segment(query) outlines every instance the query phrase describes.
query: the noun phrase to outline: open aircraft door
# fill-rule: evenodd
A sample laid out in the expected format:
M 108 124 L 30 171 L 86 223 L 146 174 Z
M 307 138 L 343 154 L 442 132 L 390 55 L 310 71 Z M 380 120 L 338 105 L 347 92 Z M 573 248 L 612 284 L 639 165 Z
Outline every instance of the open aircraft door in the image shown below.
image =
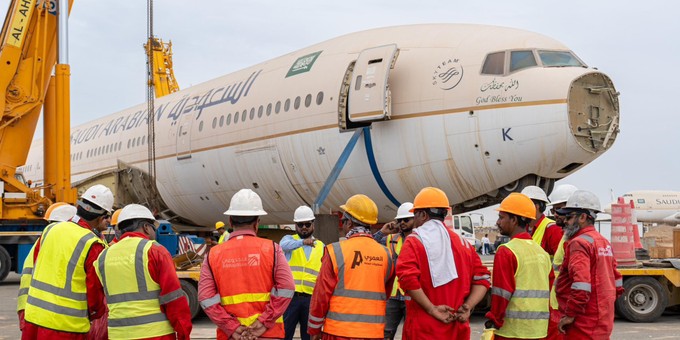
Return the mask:
M 391 112 L 391 99 L 388 81 L 390 70 L 394 67 L 399 51 L 396 44 L 392 44 L 362 50 L 354 65 L 350 85 L 348 90 L 347 111 L 348 117 L 351 122 L 369 122 L 389 119 Z

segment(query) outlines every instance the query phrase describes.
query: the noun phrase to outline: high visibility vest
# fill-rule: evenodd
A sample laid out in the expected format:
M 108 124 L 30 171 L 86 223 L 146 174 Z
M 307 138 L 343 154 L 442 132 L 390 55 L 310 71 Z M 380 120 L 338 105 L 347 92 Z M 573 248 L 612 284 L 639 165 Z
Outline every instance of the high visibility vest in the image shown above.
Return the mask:
M 222 233 L 218 240 L 218 244 L 220 244 L 224 242 L 229 237 L 230 233 L 227 231 L 226 231 Z
M 551 227 L 555 227 L 554 225 L 555 221 L 544 216 L 541 222 L 536 228 L 532 236 L 532 239 L 540 246 L 542 243 L 543 238 L 546 230 L 548 226 L 552 224 L 553 226 Z
M 391 234 L 387 236 L 386 240 L 387 248 L 389 252 L 392 259 L 396 261 L 396 259 L 400 253 L 403 243 L 404 237 L 400 233 L 396 234 Z M 398 295 L 397 292 L 403 296 L 405 295 L 404 291 L 399 287 L 398 279 L 399 278 L 395 277 L 393 288 L 390 297 L 395 297 Z M 396 242 L 394 239 L 396 235 Z
M 292 297 L 293 291 L 276 290 L 274 286 L 275 254 L 275 247 L 272 241 L 249 235 L 242 235 L 235 237 L 231 237 L 223 244 L 213 247 L 209 253 L 208 258 L 220 297 L 220 302 L 228 314 L 235 315 L 243 326 L 250 326 L 262 314 L 270 300 L 271 296 L 279 296 Z M 266 331 L 261 337 L 266 338 L 284 338 L 285 334 L 282 315 L 276 321 L 274 326 Z M 217 339 L 227 339 L 227 335 L 218 328 L 217 333 Z
M 161 288 L 159 284 L 153 280 L 148 269 L 149 264 L 148 253 L 150 248 L 157 243 L 140 237 L 126 237 L 102 252 L 94 264 L 97 275 L 102 283 L 107 300 L 109 310 L 108 323 L 108 333 L 110 339 L 148 338 L 161 336 L 175 333 L 174 329 L 160 308 L 161 303 L 166 303 L 183 296 L 181 288 L 164 296 L 160 296 Z
M 19 291 L 17 299 L 17 312 L 25 309 L 30 283 L 32 276 L 34 259 L 34 255 L 35 243 L 24 260 L 24 264 L 21 273 L 20 284 Z
M 42 327 L 72 333 L 87 333 L 90 328 L 90 322 L 88 314 L 86 275 L 84 264 L 90 249 L 95 242 L 104 245 L 99 238 L 90 230 L 84 228 L 72 222 L 60 222 L 47 227 L 42 234 L 39 254 L 33 270 L 33 276 L 30 284 L 25 311 L 25 320 Z
M 384 334 L 386 305 L 386 298 L 385 285 L 392 275 L 393 262 L 388 250 L 371 238 L 358 236 L 326 246 L 338 281 L 330 301 L 330 305 L 324 323 L 323 332 L 333 335 L 354 338 L 383 338 Z
M 554 277 L 553 286 L 551 287 L 550 298 L 550 307 L 555 310 L 557 310 L 559 306 L 556 296 L 556 283 L 560 272 L 560 268 L 564 260 L 565 251 L 564 250 L 564 246 L 565 238 L 563 237 L 560 242 L 556 251 L 555 255 L 553 259 L 553 267 Z
M 321 266 L 321 259 L 323 255 L 324 244 L 320 240 L 316 240 L 317 244 L 312 249 L 309 260 L 307 260 L 303 247 L 300 247 L 292 251 L 289 263 L 295 284 L 295 291 L 303 293 L 312 294 Z M 297 234 L 292 236 L 296 241 L 301 239 Z
M 517 260 L 517 269 L 515 273 L 515 290 L 512 294 L 496 287 L 492 288 L 493 293 L 509 299 L 509 303 L 507 307 L 503 326 L 494 333 L 504 337 L 531 339 L 544 338 L 547 334 L 548 324 L 550 315 L 549 310 L 549 295 L 550 289 L 549 285 L 550 261 L 548 254 L 532 240 L 519 239 L 515 238 L 502 245 L 512 251 Z

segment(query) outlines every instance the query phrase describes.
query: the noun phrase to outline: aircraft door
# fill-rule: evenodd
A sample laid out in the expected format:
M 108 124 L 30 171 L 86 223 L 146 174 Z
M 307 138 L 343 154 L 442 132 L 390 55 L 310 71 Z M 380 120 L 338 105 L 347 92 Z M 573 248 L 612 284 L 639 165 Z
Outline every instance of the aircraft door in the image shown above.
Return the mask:
M 192 157 L 191 140 L 191 131 L 194 119 L 194 113 L 188 113 L 181 116 L 177 125 L 176 146 L 176 154 L 177 160 L 189 159 Z
M 366 49 L 360 52 L 359 56 L 355 63 L 350 85 L 348 96 L 347 111 L 350 122 L 369 122 L 383 120 L 390 117 L 391 103 L 390 92 L 388 83 L 390 70 L 394 67 L 399 51 L 396 44 L 392 44 Z

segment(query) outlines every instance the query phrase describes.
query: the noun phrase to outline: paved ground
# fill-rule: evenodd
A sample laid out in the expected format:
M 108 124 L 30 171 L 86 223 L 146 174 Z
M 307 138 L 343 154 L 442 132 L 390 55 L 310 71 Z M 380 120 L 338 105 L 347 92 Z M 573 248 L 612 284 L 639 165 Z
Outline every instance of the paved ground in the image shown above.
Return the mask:
M 680 339 L 680 315 L 664 315 L 660 320 L 654 323 L 640 324 L 631 323 L 624 320 L 616 320 L 612 339 L 619 340 L 664 339 Z M 4 282 L 0 282 L 0 327 L 0 339 L 19 339 L 20 335 L 16 313 L 16 296 L 18 291 L 19 279 L 18 275 L 12 273 Z M 192 339 L 215 339 L 215 328 L 206 316 L 202 315 L 193 321 L 195 322 L 192 334 Z M 471 321 L 472 333 L 472 339 L 478 339 L 481 333 L 483 326 L 484 319 L 482 315 L 474 315 Z M 399 331 L 398 339 L 401 333 Z

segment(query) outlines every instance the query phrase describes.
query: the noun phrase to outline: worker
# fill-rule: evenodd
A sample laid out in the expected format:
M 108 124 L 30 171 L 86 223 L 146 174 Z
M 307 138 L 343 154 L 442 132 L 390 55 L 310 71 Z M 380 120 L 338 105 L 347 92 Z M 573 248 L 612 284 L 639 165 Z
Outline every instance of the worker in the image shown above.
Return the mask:
M 149 209 L 139 204 L 130 204 L 121 209 L 117 223 L 123 234 L 121 240 L 103 252 L 94 264 L 97 275 L 105 291 L 109 310 L 108 321 L 108 336 L 113 339 L 130 338 L 132 334 L 137 339 L 189 339 L 192 330 L 191 315 L 187 299 L 182 290 L 171 255 L 165 248 L 155 241 L 158 223 Z
M 92 264 L 105 248 L 105 244 L 93 233 L 92 229 L 108 224 L 114 200 L 113 195 L 109 188 L 99 184 L 87 189 L 77 202 L 77 213 L 70 221 L 57 223 L 45 228 L 34 249 L 34 267 L 25 310 L 25 325 L 21 339 L 85 339 L 90 329 L 90 322 L 104 316 L 106 312 L 104 293 Z
M 563 335 L 558 329 L 558 325 L 560 317 L 554 282 L 559 276 L 559 271 L 564 259 L 564 243 L 565 239 L 564 235 L 553 258 L 553 282 L 551 286 L 550 299 L 550 320 L 548 330 L 548 334 L 544 340 L 560 340 L 565 339 Z M 549 198 L 549 202 L 550 210 L 555 221 L 555 225 L 561 228 L 565 226 L 564 216 L 556 212 L 565 206 L 568 199 L 577 189 L 575 186 L 568 184 L 561 184 L 554 189 Z
M 404 239 L 413 231 L 413 214 L 410 210 L 414 207 L 412 202 L 405 202 L 400 205 L 394 220 L 384 224 L 382 228 L 373 235 L 374 239 L 387 247 L 393 260 L 396 265 L 399 254 L 403 245 Z M 406 314 L 406 300 L 408 297 L 400 287 L 396 276 L 393 287 L 386 306 L 386 321 L 384 339 L 394 339 L 398 326 L 404 318 Z
M 226 229 L 225 223 L 221 221 L 219 221 L 215 223 L 215 227 L 218 234 L 220 235 L 218 240 L 218 244 L 222 243 L 228 238 L 230 234 Z
M 552 258 L 556 252 L 559 245 L 562 239 L 563 233 L 561 228 L 555 226 L 555 221 L 546 217 L 544 213 L 546 207 L 550 202 L 545 192 L 539 186 L 526 186 L 521 192 L 532 200 L 536 208 L 536 216 L 530 223 L 527 230 L 532 237 L 532 239 L 544 249 L 550 256 Z
M 568 199 L 565 207 L 557 211 L 565 217 L 565 255 L 558 278 L 555 284 L 561 318 L 557 328 L 564 334 L 566 339 L 609 339 L 613 329 L 614 317 L 614 302 L 623 292 L 622 277 L 616 268 L 617 264 L 610 244 L 593 226 L 597 213 L 601 212 L 599 199 L 591 191 L 577 190 Z
M 315 217 L 311 208 L 303 205 L 297 208 L 294 213 L 293 219 L 296 229 L 296 235 L 285 235 L 280 242 L 281 247 L 291 268 L 295 285 L 295 292 L 291 302 L 284 315 L 285 335 L 286 340 L 293 339 L 296 327 L 300 324 L 300 336 L 302 340 L 309 340 L 310 336 L 307 332 L 308 317 L 311 298 L 321 266 L 321 260 L 325 246 L 322 241 L 318 240 L 313 237 Z
M 550 258 L 546 251 L 532 239 L 525 229 L 536 216 L 536 209 L 535 202 L 525 195 L 518 193 L 512 193 L 500 203 L 498 218 L 496 225 L 502 235 L 510 237 L 510 241 L 499 246 L 494 257 L 494 270 L 491 309 L 485 316 L 489 319 L 485 324 L 485 329 L 493 331 L 496 339 L 537 339 L 544 338 L 547 334 L 549 319 L 549 274 L 551 270 Z
M 20 325 L 19 323 L 20 330 L 23 330 L 25 324 L 24 313 L 29 288 L 32 276 L 35 244 L 34 244 L 25 259 L 21 273 L 19 292 L 17 299 L 17 311 L 19 318 Z M 48 221 L 49 225 L 70 220 L 77 213 L 77 208 L 64 202 L 58 202 L 51 205 L 47 210 L 43 218 Z
M 377 206 L 368 196 L 358 194 L 350 197 L 340 208 L 343 212 L 341 221 L 346 240 L 327 245 L 323 256 L 321 269 L 312 296 L 309 316 L 308 333 L 315 339 L 382 339 L 384 335 L 386 303 L 387 297 L 391 292 L 393 285 L 394 269 L 392 260 L 387 249 L 372 239 L 369 226 L 377 223 L 378 211 Z
M 217 326 L 217 339 L 251 339 L 256 338 L 283 339 L 285 335 L 282 317 L 293 296 L 295 287 L 291 271 L 281 248 L 274 242 L 256 236 L 260 217 L 267 214 L 263 209 L 260 197 L 250 189 L 241 189 L 231 199 L 229 208 L 224 214 L 229 216 L 229 222 L 233 229 L 227 241 L 212 248 L 202 265 L 198 291 L 200 304 L 208 316 Z
M 402 339 L 470 339 L 469 318 L 471 311 L 484 297 L 490 285 L 490 272 L 483 264 L 474 247 L 451 230 L 445 227 L 443 222 L 450 208 L 448 197 L 442 190 L 432 187 L 426 187 L 421 190 L 413 201 L 414 227 L 413 233 L 407 237 L 400 252 L 397 270 L 400 286 L 412 299 L 406 302 L 406 315 Z
M 110 222 L 110 227 L 113 229 L 114 233 L 114 237 L 110 243 L 109 242 L 109 246 L 110 246 L 116 243 L 121 239 L 122 235 L 122 234 L 118 226 L 118 221 L 120 213 L 122 209 L 118 209 L 113 212 Z

